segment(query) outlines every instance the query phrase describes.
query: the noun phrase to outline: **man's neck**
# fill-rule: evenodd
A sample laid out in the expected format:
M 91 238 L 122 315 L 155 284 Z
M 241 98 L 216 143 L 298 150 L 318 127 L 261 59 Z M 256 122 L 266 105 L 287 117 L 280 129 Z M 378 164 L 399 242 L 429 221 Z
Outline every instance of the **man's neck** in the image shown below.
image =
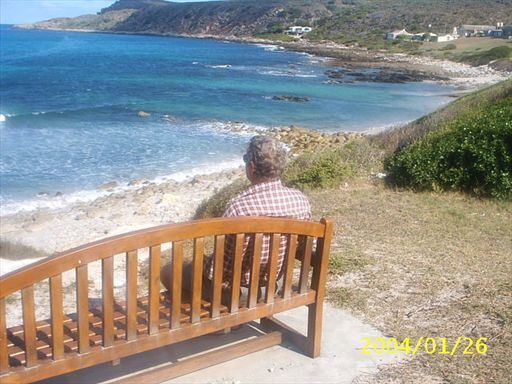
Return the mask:
M 252 180 L 251 181 L 251 186 L 255 186 L 260 184 L 272 182 L 278 181 L 281 179 L 277 178 L 270 179 L 268 178 L 256 178 Z

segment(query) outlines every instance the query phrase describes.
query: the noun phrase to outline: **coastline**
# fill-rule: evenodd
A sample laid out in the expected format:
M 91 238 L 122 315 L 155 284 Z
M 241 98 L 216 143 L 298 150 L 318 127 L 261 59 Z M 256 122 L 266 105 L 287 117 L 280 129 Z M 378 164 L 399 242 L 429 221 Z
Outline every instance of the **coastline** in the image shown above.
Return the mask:
M 71 200 L 68 195 L 51 198 L 56 204 L 45 207 L 34 206 L 31 210 L 2 215 L 1 239 L 5 241 L 31 246 L 49 254 L 65 250 L 94 240 L 137 229 L 173 222 L 189 220 L 200 203 L 215 192 L 235 179 L 243 176 L 243 170 L 234 165 L 217 172 L 211 173 L 200 170 L 187 178 L 184 171 L 182 180 L 163 177 L 153 180 L 135 181 L 125 186 L 120 186 L 113 182 L 97 190 L 97 194 L 91 198 Z M 445 82 L 459 86 L 453 97 L 457 97 L 477 88 L 499 81 L 507 76 L 489 68 L 475 68 L 462 64 L 404 55 L 392 55 L 381 53 L 369 53 L 361 49 L 353 49 L 332 43 L 321 44 L 313 43 L 280 43 L 263 39 L 213 36 L 209 35 L 171 36 L 175 37 L 209 39 L 250 44 L 267 44 L 313 55 L 330 66 L 353 65 L 387 66 L 397 68 L 407 68 L 411 66 L 424 66 L 447 72 L 453 76 Z M 268 128 L 265 132 L 285 142 L 294 153 L 320 150 L 332 144 L 342 144 L 354 138 L 394 127 L 384 127 L 360 133 L 341 132 L 330 134 L 293 127 Z M 261 132 L 253 128 L 244 131 L 244 124 L 231 123 L 224 129 L 245 134 L 257 134 Z M 67 31 L 88 33 L 139 34 L 133 33 L 85 30 L 74 30 L 52 29 L 58 31 Z M 2 268 L 4 273 L 19 265 Z M 168 37 L 172 35 L 151 34 L 157 36 Z
M 164 37 L 202 39 L 248 44 L 261 44 L 281 47 L 287 50 L 310 55 L 324 62 L 327 67 L 364 68 L 371 68 L 384 70 L 405 71 L 414 71 L 435 77 L 444 77 L 448 79 L 436 80 L 425 80 L 458 87 L 458 91 L 453 96 L 460 96 L 485 86 L 494 84 L 512 77 L 512 72 L 498 71 L 486 65 L 475 67 L 462 63 L 446 60 L 441 60 L 426 56 L 414 56 L 401 53 L 392 53 L 384 51 L 370 51 L 364 48 L 347 46 L 330 41 L 313 42 L 304 40 L 298 40 L 294 42 L 284 42 L 252 37 L 242 37 L 230 35 L 221 36 L 206 34 L 177 34 L 150 32 L 130 32 L 86 29 L 18 27 L 14 24 L 14 28 L 25 30 L 41 30 L 84 33 L 91 33 Z

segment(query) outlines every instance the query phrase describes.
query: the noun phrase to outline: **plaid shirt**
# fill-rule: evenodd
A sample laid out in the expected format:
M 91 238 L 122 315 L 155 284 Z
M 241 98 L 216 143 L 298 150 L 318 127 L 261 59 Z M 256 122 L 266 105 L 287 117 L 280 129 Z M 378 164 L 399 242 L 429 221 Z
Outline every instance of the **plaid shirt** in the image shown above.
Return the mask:
M 292 219 L 311 220 L 311 211 L 309 201 L 300 191 L 283 186 L 280 180 L 253 185 L 230 201 L 228 207 L 223 216 L 225 217 L 256 216 L 283 217 Z M 246 234 L 243 247 L 242 275 L 241 282 L 242 286 L 248 286 L 250 281 L 250 272 L 254 237 Z M 235 244 L 235 235 L 226 236 L 223 280 L 225 284 L 229 285 L 232 274 L 232 267 Z M 270 249 L 270 235 L 263 236 L 260 270 L 260 285 L 265 283 Z M 281 272 L 286 250 L 287 240 L 285 235 L 281 237 L 277 266 L 278 276 Z M 205 275 L 211 280 L 213 276 L 213 257 L 209 257 L 205 264 Z

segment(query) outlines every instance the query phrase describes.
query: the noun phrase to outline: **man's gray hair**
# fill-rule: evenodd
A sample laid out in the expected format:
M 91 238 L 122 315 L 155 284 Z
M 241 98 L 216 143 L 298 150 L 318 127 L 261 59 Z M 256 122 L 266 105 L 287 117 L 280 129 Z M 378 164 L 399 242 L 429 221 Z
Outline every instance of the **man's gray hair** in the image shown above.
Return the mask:
M 255 166 L 255 175 L 262 178 L 269 179 L 273 179 L 280 178 L 286 165 L 287 157 L 287 151 L 281 142 L 269 136 L 258 135 L 251 138 L 248 146 L 247 155 L 247 161 L 252 161 Z

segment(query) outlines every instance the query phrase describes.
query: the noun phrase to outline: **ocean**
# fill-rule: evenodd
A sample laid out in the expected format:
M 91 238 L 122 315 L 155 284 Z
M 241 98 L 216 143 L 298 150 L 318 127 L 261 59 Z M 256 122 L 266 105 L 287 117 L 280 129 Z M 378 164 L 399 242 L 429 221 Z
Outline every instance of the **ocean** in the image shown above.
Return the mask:
M 324 60 L 310 55 L 287 51 L 276 45 L 243 44 L 202 39 L 136 35 L 20 30 L 2 24 L 0 31 L 0 202 L 2 215 L 44 206 L 53 207 L 79 200 L 87 200 L 106 193 L 98 186 L 115 180 L 121 188 L 127 188 L 131 180 L 143 178 L 151 180 L 182 179 L 191 174 L 206 173 L 239 165 L 249 136 L 227 129 L 235 122 L 264 129 L 268 127 L 294 125 L 325 131 L 361 131 L 394 125 L 415 119 L 449 101 L 450 86 L 431 83 L 388 84 L 361 82 L 330 84 Z M 282 94 L 309 98 L 307 102 L 293 102 L 273 99 Z M 140 110 L 149 113 L 148 117 L 139 117 Z

